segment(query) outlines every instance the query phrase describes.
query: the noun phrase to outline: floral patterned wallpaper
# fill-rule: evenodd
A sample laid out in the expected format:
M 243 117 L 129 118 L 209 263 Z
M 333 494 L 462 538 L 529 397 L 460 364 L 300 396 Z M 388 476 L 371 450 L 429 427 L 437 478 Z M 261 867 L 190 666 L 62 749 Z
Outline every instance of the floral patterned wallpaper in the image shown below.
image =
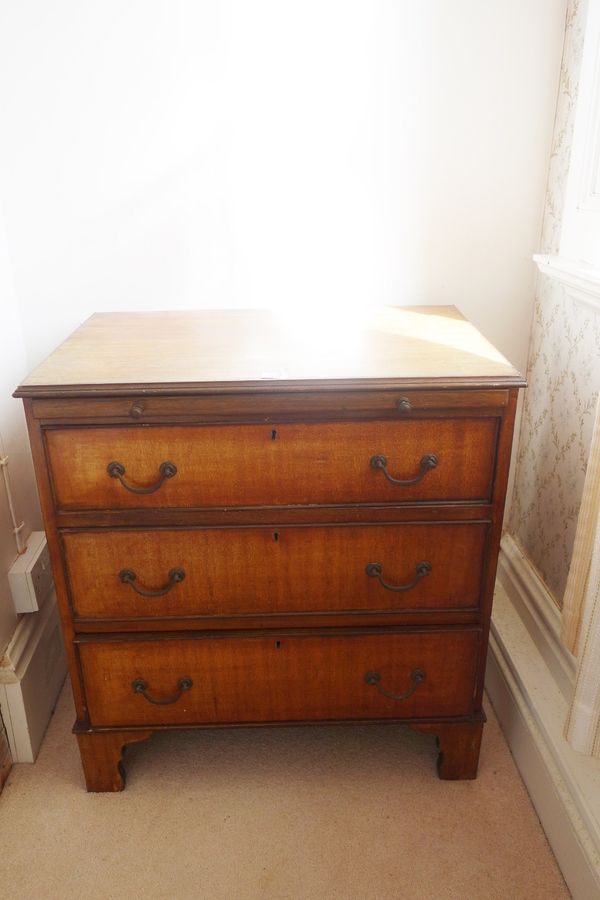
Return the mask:
M 571 558 L 600 383 L 600 310 L 573 299 L 559 282 L 541 275 L 538 280 L 528 368 L 528 380 L 518 447 L 516 476 L 508 527 L 543 578 L 559 606 L 562 602 Z M 587 3 L 582 0 L 571 0 L 568 7 L 564 49 L 542 233 L 542 252 L 556 255 L 559 250 L 561 223 L 573 131 L 578 79 L 582 55 Z
M 528 381 L 517 456 L 517 469 L 509 528 L 540 573 L 557 602 L 561 605 L 568 574 L 594 421 L 600 381 L 600 311 L 574 300 L 559 283 L 540 276 L 528 372 Z
M 563 211 L 575 117 L 575 110 L 580 69 L 582 60 L 588 0 L 570 0 L 567 11 L 565 27 L 565 35 L 550 159 L 549 166 L 540 252 L 558 255 Z

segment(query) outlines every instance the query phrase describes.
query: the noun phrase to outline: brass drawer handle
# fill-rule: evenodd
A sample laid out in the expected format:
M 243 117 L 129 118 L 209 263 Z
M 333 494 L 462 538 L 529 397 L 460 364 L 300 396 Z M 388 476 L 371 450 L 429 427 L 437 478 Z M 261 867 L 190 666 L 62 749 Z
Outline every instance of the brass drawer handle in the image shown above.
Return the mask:
M 158 705 L 167 705 L 172 704 L 178 701 L 184 692 L 190 690 L 193 685 L 192 679 L 188 677 L 181 677 L 177 683 L 177 691 L 173 696 L 165 698 L 158 698 L 154 697 L 148 693 L 148 683 L 142 678 L 135 679 L 132 683 L 132 687 L 135 693 L 142 694 L 148 702 Z
M 438 458 L 433 454 L 427 454 L 421 458 L 419 466 L 420 470 L 418 475 L 411 479 L 397 479 L 390 475 L 387 470 L 388 461 L 386 455 L 378 454 L 371 457 L 370 464 L 373 469 L 382 470 L 387 480 L 396 485 L 407 486 L 418 483 L 425 475 L 430 470 L 435 468 L 438 464 Z
M 405 592 L 410 590 L 416 586 L 422 578 L 428 575 L 432 570 L 432 566 L 429 562 L 423 561 L 418 563 L 415 568 L 416 572 L 416 577 L 409 583 L 402 585 L 392 585 L 383 580 L 382 574 L 383 568 L 380 563 L 369 563 L 366 567 L 365 571 L 367 576 L 377 578 L 382 586 L 389 591 L 400 592 Z
M 149 494 L 158 490 L 166 479 L 173 477 L 177 472 L 177 466 L 171 462 L 166 461 L 160 464 L 159 469 L 160 477 L 154 484 L 146 486 L 136 486 L 132 484 L 125 479 L 125 468 L 123 464 L 114 460 L 107 467 L 107 471 L 110 477 L 114 478 L 118 478 L 122 485 L 129 491 L 138 494 Z
M 123 584 L 128 584 L 140 595 L 146 597 L 160 597 L 165 595 L 177 584 L 182 582 L 185 577 L 185 571 L 181 568 L 174 568 L 169 571 L 167 583 L 164 587 L 157 590 L 148 590 L 135 584 L 137 576 L 134 571 L 127 569 L 120 570 L 118 577 Z
M 420 669 L 414 669 L 410 675 L 411 687 L 405 692 L 401 694 L 396 694 L 388 691 L 381 687 L 380 683 L 381 677 L 380 673 L 375 671 L 370 671 L 365 674 L 364 679 L 367 684 L 373 686 L 384 696 L 391 699 L 401 701 L 409 698 L 415 691 L 419 685 L 425 681 L 426 677 L 424 670 Z

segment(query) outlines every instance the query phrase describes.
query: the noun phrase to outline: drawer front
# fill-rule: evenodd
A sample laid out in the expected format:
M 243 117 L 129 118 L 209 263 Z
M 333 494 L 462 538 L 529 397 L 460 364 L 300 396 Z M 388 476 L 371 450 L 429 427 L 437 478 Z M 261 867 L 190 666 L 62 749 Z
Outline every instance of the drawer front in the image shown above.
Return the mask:
M 325 612 L 454 609 L 474 608 L 478 606 L 487 528 L 485 523 L 432 524 L 126 531 L 85 531 L 62 534 L 75 617 L 128 619 L 161 617 L 263 615 Z
M 108 726 L 314 721 L 468 715 L 472 712 L 480 633 L 475 630 L 441 632 L 310 634 L 179 639 L 79 643 L 79 650 L 91 725 Z
M 86 509 L 179 508 L 343 503 L 488 500 L 491 493 L 496 448 L 497 418 L 453 418 L 436 420 L 426 419 L 399 422 L 377 421 L 369 422 L 226 426 L 136 426 L 117 428 L 75 428 L 47 430 L 46 441 L 57 506 L 61 510 Z

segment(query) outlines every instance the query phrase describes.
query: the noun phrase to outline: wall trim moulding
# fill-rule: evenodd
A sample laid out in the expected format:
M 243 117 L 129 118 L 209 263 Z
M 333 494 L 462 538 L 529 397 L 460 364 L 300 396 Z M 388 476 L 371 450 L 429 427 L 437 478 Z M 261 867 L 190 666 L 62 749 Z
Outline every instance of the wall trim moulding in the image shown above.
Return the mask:
M 600 269 L 580 261 L 570 259 L 557 255 L 535 254 L 533 259 L 541 273 L 561 283 L 565 288 L 568 295 L 574 300 L 600 310 Z
M 570 702 L 574 687 L 576 670 L 576 659 L 563 645 L 560 638 L 561 622 L 561 615 L 552 595 L 534 567 L 511 535 L 506 533 L 502 539 L 501 546 L 502 550 L 498 563 L 498 577 L 535 644 L 567 703 Z
M 577 900 L 595 900 L 600 894 L 600 761 L 578 754 L 567 744 L 562 733 L 569 703 L 563 692 L 570 679 L 571 655 L 557 648 L 557 620 L 560 616 L 535 570 L 510 537 L 505 536 L 501 550 L 492 621 L 486 681 L 487 693 L 500 722 L 503 732 L 572 896 Z

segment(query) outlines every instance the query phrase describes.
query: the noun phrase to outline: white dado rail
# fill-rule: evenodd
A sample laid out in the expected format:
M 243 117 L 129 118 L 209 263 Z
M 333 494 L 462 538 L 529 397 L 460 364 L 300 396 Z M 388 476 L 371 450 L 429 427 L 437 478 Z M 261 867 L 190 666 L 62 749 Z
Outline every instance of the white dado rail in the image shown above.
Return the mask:
M 566 292 L 572 299 L 600 310 L 600 269 L 581 261 L 573 260 L 557 255 L 536 254 L 533 258 L 541 273 L 561 283 L 565 288 Z

